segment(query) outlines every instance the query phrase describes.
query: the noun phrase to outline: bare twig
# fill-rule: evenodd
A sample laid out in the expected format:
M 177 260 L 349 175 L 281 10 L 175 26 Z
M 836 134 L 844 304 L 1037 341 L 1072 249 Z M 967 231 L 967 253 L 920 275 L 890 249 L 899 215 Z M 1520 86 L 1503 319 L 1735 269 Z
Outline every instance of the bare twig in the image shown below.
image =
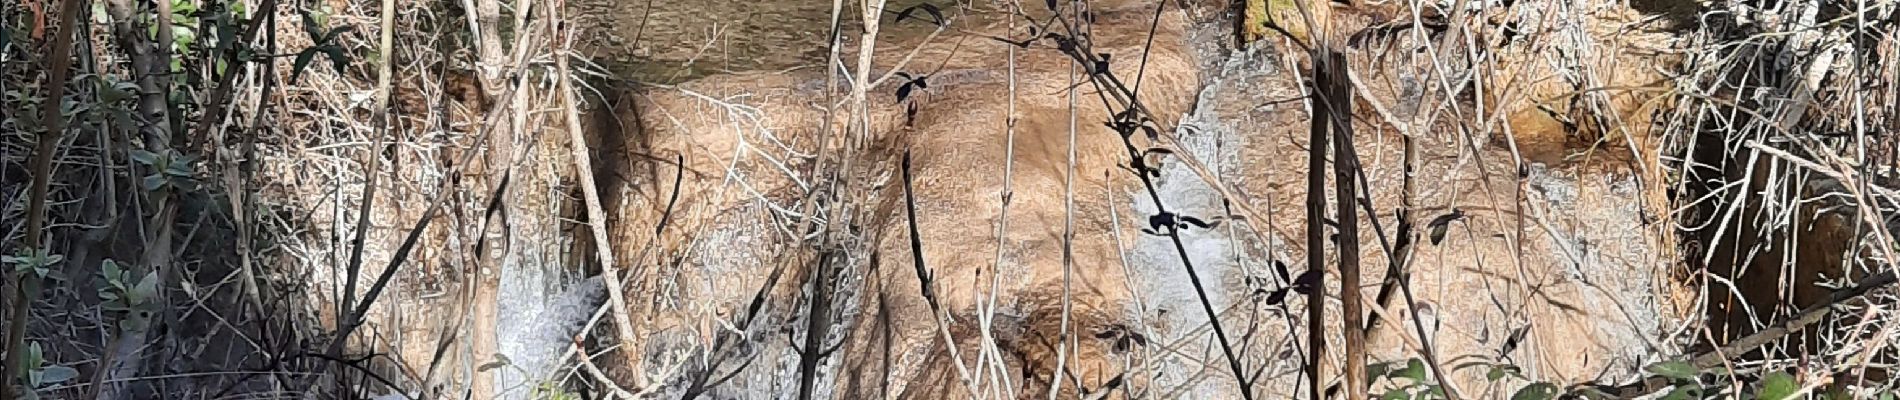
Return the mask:
M 1843 305 L 1860 301 L 1862 296 L 1874 290 L 1890 286 L 1896 282 L 1896 274 L 1890 269 L 1860 280 L 1855 286 L 1833 292 L 1826 301 L 1810 306 L 1767 328 L 1688 358 L 1687 362 L 1697 370 L 1719 367 L 1732 358 L 1748 353 L 1753 349 L 1771 343 L 1789 335 L 1803 331 L 1808 326 L 1822 321 Z M 1597 387 L 1624 399 L 1636 398 L 1665 389 L 1671 384 L 1668 377 L 1650 377 L 1627 385 L 1612 387 Z
M 382 0 L 379 50 L 384 56 L 378 63 L 378 86 L 374 121 L 376 133 L 374 141 L 367 153 L 369 159 L 365 168 L 365 180 L 354 233 L 353 243 L 346 272 L 345 289 L 340 300 L 340 311 L 352 311 L 356 287 L 366 243 L 367 234 L 370 229 L 369 219 L 374 207 L 380 170 L 380 162 L 390 128 L 388 115 L 392 88 L 393 41 L 395 12 L 394 0 Z M 209 130 L 206 126 L 201 125 L 199 130 Z
M 575 97 L 580 95 L 572 87 L 572 81 L 577 78 L 570 73 L 569 63 L 570 39 L 557 39 L 561 44 L 561 51 L 554 56 L 559 74 L 560 97 L 563 102 L 572 153 L 577 170 L 575 174 L 580 180 L 594 246 L 614 319 L 615 331 L 619 340 L 635 340 L 632 321 L 626 307 L 623 284 L 607 234 L 606 220 L 594 176 L 591 154 L 586 143 Z M 549 27 L 564 27 L 563 21 L 554 20 L 563 8 L 557 4 L 550 4 L 545 13 Z
M 1139 102 L 1134 93 L 1109 71 L 1091 71 L 1088 82 L 1096 88 L 1106 107 L 1114 107 L 1109 98 L 1113 98 L 1124 111 L 1115 114 L 1123 117 L 1111 122 L 1119 134 L 1130 165 L 1142 167 L 1133 169 L 1133 173 L 1141 181 L 1157 211 L 1157 216 L 1165 220 L 1175 216 L 1167 208 L 1161 198 L 1149 166 L 1142 166 L 1143 151 L 1135 146 L 1133 137 L 1144 123 L 1160 124 L 1155 115 Z M 1178 227 L 1168 226 L 1165 233 L 1173 244 L 1212 328 L 1243 398 L 1253 399 L 1251 384 L 1215 309 L 1182 241 Z M 1063 18 L 1054 18 L 1068 34 L 1056 40 L 1062 42 L 1058 48 L 1080 65 L 1101 65 L 1105 64 L 1088 44 L 1087 33 Z M 1232 199 L 1224 185 L 1188 154 L 1176 154 L 1179 158 L 1207 183 L 1221 192 L 1224 199 Z M 1163 140 L 1164 145 L 1183 149 L 1170 133 L 1172 126 L 1155 129 L 1154 134 Z M 1238 201 L 1248 220 L 1265 220 L 1256 218 L 1244 201 Z
M 979 368 L 976 372 L 978 384 L 982 384 L 985 373 L 990 373 L 992 386 L 1003 392 L 1004 397 L 1015 398 L 1012 388 L 1009 382 L 1008 365 L 1003 360 L 994 333 L 994 317 L 996 313 L 1001 279 L 1000 271 L 1003 266 L 1008 232 L 1009 211 L 1012 201 L 1015 153 L 1016 119 L 1016 47 L 1008 44 L 1001 44 L 1007 51 L 1007 107 L 1004 119 L 1005 137 L 1005 153 L 996 232 L 996 249 L 994 261 L 989 271 L 990 283 L 986 299 L 983 294 L 978 294 L 977 302 L 979 310 L 978 321 L 982 337 L 978 362 L 991 367 L 987 369 Z M 1009 18 L 1010 33 L 1016 30 L 1017 19 Z
M 936 293 L 931 274 L 926 264 L 916 214 L 916 207 L 912 184 L 911 153 L 906 151 L 901 165 L 905 194 L 905 199 L 910 238 L 910 243 L 915 271 L 920 283 L 921 293 L 932 312 L 931 318 L 936 325 L 960 380 L 973 396 L 978 392 L 974 382 L 960 355 L 957 344 L 950 332 L 947 324 L 950 317 L 943 309 Z
M 580 352 L 579 364 L 595 382 L 603 386 L 615 399 L 624 400 L 631 400 L 640 399 L 639 395 L 627 391 L 619 386 L 592 362 L 592 360 L 581 347 L 578 342 L 570 346 L 572 351 Z
M 220 122 L 234 86 L 238 68 L 229 68 L 222 77 L 209 102 L 205 104 L 205 110 L 193 131 L 192 137 L 208 137 L 208 133 Z M 252 23 L 246 27 L 234 43 L 220 43 L 223 53 L 222 57 L 228 65 L 236 65 L 240 63 L 239 57 L 242 49 L 252 42 L 265 23 Z M 262 0 L 256 12 L 275 12 L 277 0 Z M 385 18 L 395 18 L 386 14 Z M 388 14 L 395 14 L 391 10 Z
M 1074 222 L 1074 183 L 1075 179 L 1077 115 L 1076 93 L 1077 83 L 1077 65 L 1072 59 L 1069 65 L 1067 97 L 1069 116 L 1064 193 L 1064 222 L 1061 240 L 1062 256 L 1061 260 L 1062 276 L 1061 311 L 1057 338 L 1056 365 L 1051 374 L 1050 389 L 1047 394 L 1048 400 L 1055 400 L 1062 386 L 1062 375 L 1066 368 L 1067 358 L 1071 355 L 1069 351 L 1073 342 L 1070 337 L 1070 328 L 1072 308 L 1072 290 Z M 1071 2 L 1071 6 L 1077 9 L 1071 17 L 1080 17 L 1082 2 Z M 1078 394 L 1084 390 L 1078 385 Z
M 814 394 L 818 364 L 824 353 L 822 348 L 830 323 L 829 309 L 831 305 L 831 287 L 826 274 L 830 268 L 831 252 L 823 252 L 816 264 L 811 266 L 812 276 L 811 282 L 812 294 L 808 306 L 806 336 L 799 355 L 799 399 L 810 400 Z
M 339 318 L 343 318 L 326 353 L 333 356 L 340 354 L 351 333 L 362 325 L 364 317 L 413 250 L 423 233 L 435 217 L 439 216 L 448 200 L 453 197 L 447 194 L 452 185 L 459 181 L 454 179 L 442 179 L 436 192 L 440 193 L 428 206 L 406 235 L 377 279 L 364 294 L 362 302 Z M 450 173 L 460 173 L 459 169 L 469 165 L 477 154 L 482 154 L 490 139 L 490 133 L 498 128 L 509 113 L 493 112 L 488 114 L 473 136 L 472 143 L 465 148 L 461 158 L 454 163 L 458 170 Z M 490 196 L 488 213 L 492 214 L 499 205 L 502 193 L 510 181 L 511 174 L 504 173 L 490 185 L 488 192 Z M 508 85 L 502 95 L 495 97 L 501 101 L 492 107 L 496 110 L 507 109 L 517 98 L 516 93 L 521 90 L 520 85 Z M 518 164 L 527 152 L 522 150 L 515 155 L 508 165 Z M 517 56 L 514 70 L 520 70 L 526 58 Z M 517 46 L 517 52 L 525 52 L 525 46 Z M 478 242 L 476 247 L 478 251 L 483 248 L 483 244 Z M 276 0 L 264 0 L 271 3 Z

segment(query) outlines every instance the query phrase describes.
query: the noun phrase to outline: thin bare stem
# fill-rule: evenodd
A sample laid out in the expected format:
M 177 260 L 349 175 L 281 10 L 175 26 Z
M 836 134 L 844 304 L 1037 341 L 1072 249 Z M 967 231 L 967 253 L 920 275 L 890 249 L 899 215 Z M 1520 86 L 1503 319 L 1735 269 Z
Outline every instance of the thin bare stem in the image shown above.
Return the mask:
M 921 294 L 931 310 L 931 318 L 936 325 L 960 380 L 973 396 L 978 392 L 970 373 L 961 358 L 958 346 L 948 328 L 947 322 L 951 317 L 943 310 L 936 292 L 932 276 L 926 264 L 916 213 L 916 204 L 912 184 L 911 153 L 906 151 L 902 163 L 902 171 L 911 247 L 915 271 L 920 283 Z
M 593 171 L 591 154 L 586 143 L 575 97 L 580 95 L 570 85 L 577 78 L 570 73 L 569 56 L 572 41 L 559 37 L 560 51 L 554 56 L 559 74 L 559 96 L 563 102 L 572 153 L 576 167 L 575 176 L 579 178 L 588 218 L 589 231 L 592 235 L 598 260 L 614 318 L 615 332 L 620 340 L 635 340 L 632 321 L 627 310 L 622 279 L 607 235 L 606 219 Z M 556 4 L 550 4 L 546 13 L 551 28 L 564 26 L 563 21 L 553 21 L 563 8 Z
M 1353 142 L 1351 123 L 1352 101 L 1349 81 L 1344 71 L 1348 68 L 1344 54 L 1334 51 L 1328 51 L 1323 54 L 1316 54 L 1315 94 L 1320 92 L 1319 103 L 1325 103 L 1326 114 L 1314 114 L 1312 119 L 1331 118 L 1336 157 L 1334 161 L 1337 196 L 1339 270 L 1341 277 L 1342 320 L 1346 361 L 1343 373 L 1347 387 L 1348 398 L 1357 399 L 1365 398 L 1369 383 L 1365 375 L 1365 331 L 1360 329 L 1362 316 L 1357 209 L 1353 200 L 1359 198 L 1356 183 L 1360 169 Z
M 1326 101 L 1312 101 L 1308 147 L 1307 194 L 1305 204 L 1306 210 L 1307 274 L 1311 274 L 1310 291 L 1307 295 L 1307 321 L 1308 351 L 1305 366 L 1310 399 L 1323 399 L 1321 367 L 1325 352 L 1324 301 L 1325 229 L 1322 223 L 1325 219 L 1325 164 L 1331 120 L 1322 116 L 1331 115 Z
M 369 219 L 374 207 L 377 190 L 377 182 L 380 175 L 380 162 L 390 128 L 388 113 L 390 105 L 392 76 L 395 8 L 394 0 L 382 0 L 379 50 L 385 57 L 378 62 L 378 86 L 374 121 L 376 132 L 373 142 L 366 155 L 369 159 L 364 172 L 365 178 L 361 204 L 358 208 L 353 241 L 339 311 L 352 311 L 368 232 L 370 228 Z M 200 129 L 209 129 L 201 125 Z
M 1068 98 L 1069 118 L 1067 156 L 1065 172 L 1064 203 L 1064 223 L 1062 241 L 1062 268 L 1063 272 L 1061 312 L 1059 329 L 1056 368 L 1052 371 L 1051 388 L 1047 394 L 1050 400 L 1054 400 L 1060 391 L 1064 371 L 1071 343 L 1069 329 L 1072 311 L 1071 296 L 1071 285 L 1073 276 L 1074 202 L 1074 189 L 1076 154 L 1077 111 L 1076 98 L 1076 64 L 1071 60 L 1069 69 Z

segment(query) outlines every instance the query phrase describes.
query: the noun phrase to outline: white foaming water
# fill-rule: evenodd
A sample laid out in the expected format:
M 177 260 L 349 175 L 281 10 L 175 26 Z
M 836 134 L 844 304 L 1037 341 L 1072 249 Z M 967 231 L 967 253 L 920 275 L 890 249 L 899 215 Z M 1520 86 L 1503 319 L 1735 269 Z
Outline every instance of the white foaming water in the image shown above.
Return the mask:
M 498 398 L 526 399 L 544 382 L 556 377 L 560 366 L 558 358 L 570 348 L 574 337 L 603 301 L 605 293 L 602 277 L 589 277 L 573 283 L 558 291 L 543 290 L 547 281 L 560 279 L 532 273 L 505 273 L 497 291 L 500 313 L 497 317 L 498 350 L 508 361 L 508 365 L 498 368 L 495 392 Z M 510 275 L 540 275 L 544 276 L 514 276 Z

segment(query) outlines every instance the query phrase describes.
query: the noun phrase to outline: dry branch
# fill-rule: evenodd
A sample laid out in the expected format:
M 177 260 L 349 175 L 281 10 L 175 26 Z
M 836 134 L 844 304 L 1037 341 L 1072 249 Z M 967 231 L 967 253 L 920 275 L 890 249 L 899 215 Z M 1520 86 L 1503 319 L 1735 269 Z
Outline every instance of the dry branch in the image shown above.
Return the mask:
M 1313 277 L 1307 299 L 1307 321 L 1308 351 L 1304 366 L 1308 382 L 1310 399 L 1325 399 L 1321 387 L 1321 366 L 1325 352 L 1324 302 L 1325 229 L 1322 223 L 1325 219 L 1325 163 L 1331 119 L 1323 117 L 1331 115 L 1328 101 L 1313 101 L 1309 128 L 1306 209 L 1306 252 L 1308 273 Z
M 925 262 L 916 213 L 916 207 L 912 184 L 911 154 L 906 150 L 901 166 L 911 247 L 915 271 L 920 282 L 921 294 L 931 310 L 931 318 L 936 325 L 962 384 L 968 388 L 973 396 L 978 392 L 974 382 L 960 355 L 957 344 L 951 334 L 947 324 L 951 316 L 943 310 L 933 284 L 932 277 Z
M 1855 286 L 1833 292 L 1826 301 L 1806 308 L 1756 333 L 1739 338 L 1716 348 L 1710 349 L 1688 358 L 1687 362 L 1699 371 L 1718 367 L 1759 347 L 1769 344 L 1789 335 L 1803 331 L 1809 326 L 1823 321 L 1838 309 L 1863 300 L 1862 296 L 1874 290 L 1884 288 L 1896 283 L 1896 274 L 1890 269 L 1861 280 Z M 1670 378 L 1653 376 L 1648 378 L 1622 386 L 1606 387 L 1598 386 L 1597 389 L 1624 399 L 1638 398 L 1666 389 L 1671 385 Z
M 608 301 L 614 317 L 615 331 L 619 340 L 635 340 L 632 321 L 627 310 L 623 286 L 608 237 L 605 217 L 592 165 L 592 158 L 583 134 L 576 97 L 578 93 L 571 87 L 575 78 L 570 71 L 568 56 L 572 44 L 567 40 L 562 40 L 561 52 L 554 56 L 558 71 L 559 95 L 563 102 L 572 153 L 583 193 L 590 232 L 596 245 L 592 246 L 595 250 L 608 295 Z M 553 21 L 558 11 L 545 12 L 550 27 L 565 26 L 561 21 Z M 548 10 L 561 10 L 558 4 L 550 4 Z M 655 230 L 662 229 L 663 224 Z
M 1174 224 L 1177 216 L 1168 210 L 1161 198 L 1155 180 L 1151 173 L 1158 170 L 1143 164 L 1144 152 L 1134 144 L 1133 137 L 1145 123 L 1159 124 L 1160 119 L 1139 102 L 1137 94 L 1105 68 L 1090 71 L 1088 83 L 1093 85 L 1107 108 L 1121 107 L 1114 120 L 1108 121 L 1117 130 L 1129 160 L 1131 171 L 1142 183 L 1156 209 L 1156 219 L 1170 222 L 1164 232 L 1173 245 L 1206 316 L 1244 399 L 1253 399 L 1251 383 L 1210 299 L 1180 235 L 1180 229 Z M 1053 18 L 1053 22 L 1059 22 L 1067 36 L 1051 34 L 1050 38 L 1058 42 L 1058 49 L 1080 65 L 1106 65 L 1107 60 L 1101 58 L 1091 47 L 1086 27 L 1079 27 L 1062 18 Z M 1177 154 L 1179 159 L 1212 187 L 1218 190 L 1224 199 L 1235 199 L 1223 183 L 1216 179 L 1193 157 L 1186 154 Z M 1167 147 L 1182 148 L 1171 134 L 1173 127 L 1159 127 L 1151 132 Z M 1245 201 L 1232 201 L 1227 203 L 1239 206 L 1248 221 L 1266 221 L 1257 217 Z M 1255 236 L 1260 234 L 1255 230 L 1250 230 Z M 1110 97 L 1117 104 L 1110 104 Z
M 1349 399 L 1365 398 L 1369 383 L 1366 379 L 1365 356 L 1365 331 L 1360 329 L 1362 314 L 1359 255 L 1358 220 L 1354 200 L 1359 198 L 1356 183 L 1360 169 L 1353 142 L 1351 123 L 1352 98 L 1349 81 L 1344 71 L 1348 67 L 1343 53 L 1328 50 L 1323 53 L 1316 53 L 1314 93 L 1320 94 L 1315 104 L 1324 103 L 1325 114 L 1316 113 L 1310 118 L 1331 120 L 1336 155 L 1334 165 L 1337 204 L 1339 269 L 1341 276 L 1342 321 L 1346 359 L 1343 373 Z M 1309 254 L 1323 254 L 1322 248 L 1308 247 Z M 1324 304 L 1321 300 L 1312 304 Z
M 367 234 L 370 228 L 369 219 L 374 207 L 381 158 L 390 130 L 388 118 L 392 86 L 393 42 L 395 11 L 394 0 L 382 0 L 379 50 L 385 57 L 378 62 L 378 85 L 376 106 L 374 110 L 375 138 L 368 152 L 369 159 L 364 171 L 365 181 L 354 233 L 353 243 L 346 271 L 345 289 L 341 296 L 341 313 L 352 310 Z M 200 130 L 209 129 L 201 125 Z

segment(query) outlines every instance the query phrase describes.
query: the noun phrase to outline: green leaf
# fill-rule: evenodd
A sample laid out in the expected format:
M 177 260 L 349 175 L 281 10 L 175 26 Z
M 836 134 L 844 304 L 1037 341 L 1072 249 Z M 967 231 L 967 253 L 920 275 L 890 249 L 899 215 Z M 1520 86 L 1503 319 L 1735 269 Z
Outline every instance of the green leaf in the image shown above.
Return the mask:
M 173 31 L 173 39 L 176 51 L 181 54 L 188 52 L 198 39 L 197 30 L 189 26 L 175 25 Z
M 1487 380 L 1495 382 L 1507 376 L 1512 377 L 1521 376 L 1519 367 L 1514 365 L 1502 364 L 1493 365 L 1487 373 Z
M 1400 376 L 1411 379 L 1415 382 L 1426 382 L 1426 368 L 1421 360 L 1417 358 L 1409 359 L 1405 369 L 1400 372 Z
M 167 182 L 167 177 L 162 174 L 154 174 L 143 177 L 141 184 L 142 188 L 147 191 L 156 191 L 161 188 L 164 187 Z
M 176 177 L 190 177 L 195 175 L 191 165 L 192 160 L 181 157 L 167 164 L 164 173 Z
M 132 149 L 129 154 L 131 159 L 141 164 L 148 165 L 154 165 L 158 160 L 158 156 L 156 153 L 140 149 Z
M 1386 377 L 1389 372 L 1390 374 L 1392 363 L 1390 362 L 1380 362 L 1376 363 L 1368 364 L 1366 376 L 1375 381 L 1379 378 Z
M 181 177 L 168 180 L 168 183 L 178 191 L 185 192 L 193 192 L 199 190 L 199 185 L 196 180 L 188 177 Z
M 1409 394 L 1402 388 L 1396 388 L 1388 391 L 1379 398 L 1382 400 L 1405 400 L 1409 398 Z
M 135 306 L 145 305 L 151 300 L 157 298 L 158 292 L 158 272 L 155 270 L 149 272 L 135 285 L 127 293 L 127 297 L 130 303 Z
M 299 52 L 293 63 L 293 70 L 289 80 L 292 84 L 296 83 L 307 67 L 317 54 L 318 50 L 315 48 L 308 48 Z
M 56 282 L 66 282 L 66 276 L 64 272 L 58 269 L 42 268 L 42 269 L 35 271 L 41 275 L 43 279 L 47 279 Z
M 322 23 L 324 21 L 319 21 L 318 12 L 314 10 L 310 10 L 301 14 L 301 26 L 310 39 L 315 40 L 322 37 L 323 28 Z
M 1776 371 L 1768 374 L 1763 377 L 1761 383 L 1761 387 L 1757 397 L 1760 400 L 1778 400 L 1791 398 L 1798 387 L 1793 376 L 1785 372 Z
M 1658 400 L 1686 400 L 1699 399 L 1701 392 L 1700 388 L 1693 386 L 1679 386 Z
M 1686 362 L 1680 361 L 1671 361 L 1649 365 L 1645 370 L 1654 375 L 1672 379 L 1678 381 L 1691 381 L 1695 379 L 1698 374 L 1698 370 L 1692 365 Z
M 183 16 L 187 17 L 195 13 L 197 10 L 195 2 L 188 0 L 172 0 L 173 5 L 172 10 L 174 16 Z
M 122 272 L 122 269 L 115 260 L 109 258 L 102 261 L 101 269 L 106 276 L 110 278 L 117 279 Z
M 28 343 L 26 352 L 23 356 L 22 364 L 30 369 L 37 369 L 44 363 L 42 347 L 38 341 Z
M 40 385 L 45 385 L 58 384 L 73 379 L 79 375 L 78 371 L 70 367 L 54 365 L 56 366 L 47 366 L 39 371 L 42 375 L 39 380 Z
M 81 102 L 71 98 L 67 98 L 62 101 L 61 106 L 61 115 L 69 117 L 77 115 L 90 109 L 92 104 L 89 102 Z
M 1537 382 L 1519 389 L 1511 398 L 1513 400 L 1545 400 L 1553 398 L 1557 395 L 1559 389 L 1556 385 L 1546 382 Z
M 14 264 L 13 271 L 31 271 L 43 278 L 49 273 L 48 267 L 63 261 L 63 256 L 56 254 L 51 254 L 46 248 L 36 250 L 20 250 L 16 255 L 0 257 L 0 262 Z
M 136 95 L 137 89 L 136 85 L 116 83 L 104 78 L 97 79 L 97 94 L 99 102 L 110 104 L 134 98 Z
M 342 48 L 334 45 L 327 45 L 321 47 L 331 62 L 333 67 L 333 71 L 340 75 L 345 72 L 349 64 L 350 59 L 347 53 L 344 52 Z

